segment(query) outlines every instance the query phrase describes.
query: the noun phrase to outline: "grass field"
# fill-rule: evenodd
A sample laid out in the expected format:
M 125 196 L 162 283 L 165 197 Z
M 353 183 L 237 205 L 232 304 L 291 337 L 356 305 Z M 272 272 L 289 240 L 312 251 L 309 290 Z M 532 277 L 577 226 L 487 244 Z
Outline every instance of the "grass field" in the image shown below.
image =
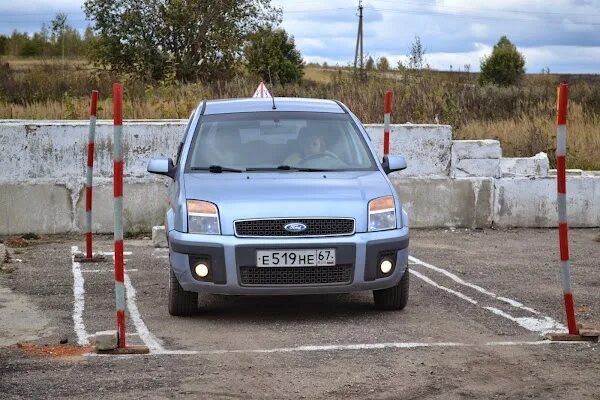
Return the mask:
M 466 139 L 490 138 L 501 140 L 505 156 L 530 156 L 542 151 L 549 153 L 551 161 L 555 145 L 555 117 L 556 85 L 564 80 L 571 84 L 571 95 L 569 125 L 569 153 L 568 164 L 569 168 L 600 169 L 600 75 L 527 75 L 518 86 L 509 88 L 481 87 L 476 83 L 477 74 L 471 73 L 424 71 L 408 73 L 391 72 L 383 74 L 371 72 L 365 80 L 360 80 L 347 69 L 312 67 L 306 67 L 303 83 L 293 85 L 276 85 L 270 89 L 278 96 L 289 96 L 339 99 L 349 106 L 364 123 L 381 123 L 383 118 L 383 93 L 390 88 L 394 93 L 392 122 L 433 123 L 453 125 L 455 138 Z M 92 89 L 100 89 L 99 118 L 111 118 L 112 103 L 110 97 L 113 81 L 123 82 L 125 87 L 124 113 L 127 119 L 186 118 L 201 99 L 249 97 L 260 79 L 243 75 L 228 81 L 189 84 L 165 83 L 148 84 L 96 68 L 82 60 L 67 60 L 64 66 L 61 59 L 42 60 L 1 59 L 0 64 L 0 119 L 88 119 L 88 96 Z

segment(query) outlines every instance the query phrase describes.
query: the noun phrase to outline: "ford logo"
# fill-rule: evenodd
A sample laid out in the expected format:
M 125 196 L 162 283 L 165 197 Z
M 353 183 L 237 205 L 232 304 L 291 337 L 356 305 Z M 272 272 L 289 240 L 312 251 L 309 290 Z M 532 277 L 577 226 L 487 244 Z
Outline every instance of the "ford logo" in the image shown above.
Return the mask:
M 296 232 L 301 232 L 307 229 L 307 227 L 305 224 L 297 222 L 293 222 L 285 225 L 283 228 L 289 232 L 298 233 Z

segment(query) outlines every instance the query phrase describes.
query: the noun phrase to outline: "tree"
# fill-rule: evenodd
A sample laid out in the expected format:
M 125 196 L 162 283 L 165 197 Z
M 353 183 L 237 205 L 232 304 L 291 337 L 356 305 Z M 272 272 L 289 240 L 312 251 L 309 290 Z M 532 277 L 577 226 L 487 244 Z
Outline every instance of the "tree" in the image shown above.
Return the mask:
M 480 66 L 480 71 L 479 80 L 480 84 L 485 84 L 490 83 L 502 86 L 508 86 L 513 85 L 518 82 L 525 72 L 525 60 L 522 54 L 518 51 L 516 47 L 506 36 L 502 36 L 498 42 L 494 47 L 491 55 L 482 59 Z
M 8 55 L 8 51 L 9 43 L 10 39 L 4 35 L 0 35 L 0 55 Z
M 385 72 L 389 71 L 390 67 L 388 59 L 386 57 L 382 57 L 378 59 L 377 64 L 377 70 L 382 71 L 380 72 Z
M 365 67 L 367 71 L 372 71 L 375 67 L 375 62 L 374 60 L 370 55 L 367 60 L 366 65 Z
M 270 6 L 270 0 L 205 0 L 201 1 L 179 0 L 122 0 L 118 1 L 98 0 L 86 0 L 83 7 L 87 17 L 95 23 L 93 27 L 97 41 L 91 52 L 91 58 L 98 63 L 120 72 L 130 73 L 146 80 L 160 80 L 167 74 L 173 73 L 178 81 L 208 80 L 228 77 L 234 72 L 236 63 L 241 57 L 244 38 L 261 26 L 267 26 L 280 21 L 281 10 Z
M 413 70 L 420 70 L 424 68 L 425 64 L 425 57 L 426 51 L 424 47 L 421 42 L 419 35 L 415 36 L 415 41 L 411 45 L 408 56 L 408 63 L 407 68 Z
M 296 49 L 293 37 L 289 36 L 283 28 L 273 29 L 270 27 L 261 27 L 249 36 L 246 44 L 244 48 L 244 54 L 247 65 L 249 71 L 259 76 L 265 81 L 269 81 L 271 78 L 283 84 L 297 82 L 301 80 L 303 73 L 304 64 L 300 52 Z
M 64 13 L 57 13 L 55 17 L 51 22 L 51 28 L 54 35 L 56 39 L 62 41 L 62 51 L 63 67 L 64 69 L 65 46 L 65 31 L 68 27 L 67 22 L 67 15 Z

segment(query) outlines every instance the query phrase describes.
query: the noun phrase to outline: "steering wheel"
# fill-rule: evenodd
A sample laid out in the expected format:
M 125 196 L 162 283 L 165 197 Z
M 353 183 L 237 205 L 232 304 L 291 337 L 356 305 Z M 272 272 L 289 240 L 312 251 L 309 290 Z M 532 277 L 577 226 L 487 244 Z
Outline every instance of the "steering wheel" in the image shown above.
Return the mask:
M 308 156 L 302 159 L 302 163 L 303 162 L 319 158 L 332 158 L 341 162 L 343 162 L 336 154 L 330 151 L 326 150 L 325 151 L 319 152 Z

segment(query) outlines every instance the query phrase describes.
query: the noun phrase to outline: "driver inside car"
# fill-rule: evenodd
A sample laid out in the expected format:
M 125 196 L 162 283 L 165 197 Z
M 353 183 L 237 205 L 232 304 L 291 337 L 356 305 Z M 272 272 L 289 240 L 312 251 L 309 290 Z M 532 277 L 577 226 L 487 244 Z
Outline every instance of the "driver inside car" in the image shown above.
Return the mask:
M 285 159 L 284 164 L 285 165 L 295 166 L 299 164 L 304 160 L 310 157 L 315 155 L 324 153 L 328 150 L 326 148 L 325 140 L 322 135 L 316 134 L 312 134 L 304 137 L 301 141 L 302 147 L 302 153 L 295 152 L 289 156 Z

